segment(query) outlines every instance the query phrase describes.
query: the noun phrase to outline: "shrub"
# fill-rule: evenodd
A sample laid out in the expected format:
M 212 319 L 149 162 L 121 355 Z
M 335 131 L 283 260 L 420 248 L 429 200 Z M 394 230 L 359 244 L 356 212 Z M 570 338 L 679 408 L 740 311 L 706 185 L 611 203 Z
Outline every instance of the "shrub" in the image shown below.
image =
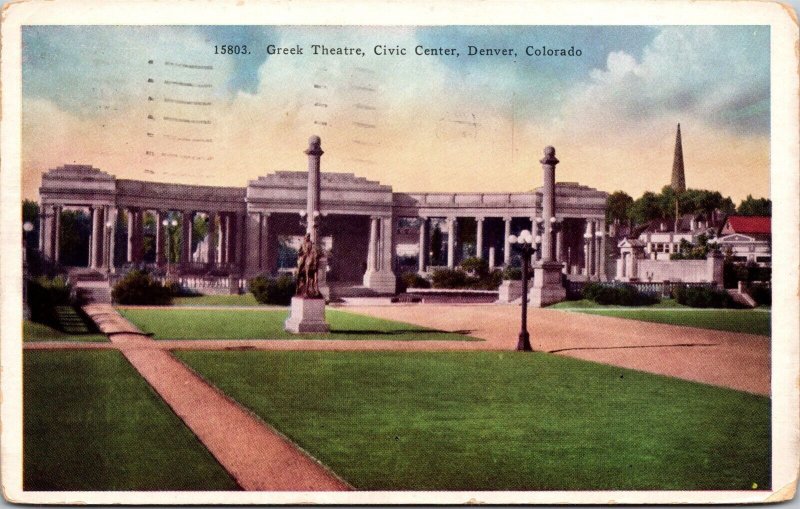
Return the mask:
M 463 259 L 461 265 L 461 269 L 469 275 L 481 278 L 489 274 L 489 269 L 488 262 L 482 258 L 474 257 Z
M 502 280 L 522 280 L 522 272 L 521 268 L 517 267 L 505 267 L 502 272 Z
M 695 287 L 679 286 L 672 289 L 673 296 L 678 303 L 691 307 L 700 308 L 721 308 L 734 307 L 734 303 L 732 297 L 725 291 L 704 287 Z
M 478 289 L 495 290 L 499 287 L 502 282 L 503 278 L 503 272 L 500 270 L 493 270 L 482 277 L 475 287 Z
M 171 289 L 163 285 L 158 281 L 152 278 L 150 274 L 144 271 L 138 270 L 132 270 L 116 284 L 112 290 L 112 298 L 115 302 L 120 304 L 149 305 L 167 305 L 171 303 L 172 297 L 172 293 Z
M 757 304 L 762 305 L 771 306 L 771 288 L 765 285 L 752 285 L 749 290 L 750 296 L 754 299 Z
M 296 291 L 294 277 L 289 274 L 284 274 L 276 278 L 271 278 L 264 275 L 253 278 L 249 282 L 249 287 L 250 291 L 258 302 L 262 304 L 285 305 L 289 304 Z
M 626 284 L 615 285 L 611 285 L 596 283 L 589 283 L 582 289 L 582 298 L 589 300 L 593 300 L 599 304 L 606 305 L 639 306 L 655 304 L 661 300 L 656 295 L 639 292 L 635 286 Z
M 63 277 L 59 276 L 52 278 L 53 279 L 42 276 L 35 279 L 27 281 L 27 298 L 32 320 L 38 322 L 52 325 L 56 325 L 58 321 L 56 317 L 55 310 L 56 306 L 70 305 L 71 287 Z
M 463 270 L 457 269 L 438 269 L 433 272 L 431 277 L 432 287 L 448 289 L 461 288 L 465 287 L 468 281 L 467 275 Z
M 403 272 L 400 277 L 400 283 L 399 288 L 401 292 L 406 290 L 408 288 L 431 288 L 431 283 L 426 279 L 415 272 Z

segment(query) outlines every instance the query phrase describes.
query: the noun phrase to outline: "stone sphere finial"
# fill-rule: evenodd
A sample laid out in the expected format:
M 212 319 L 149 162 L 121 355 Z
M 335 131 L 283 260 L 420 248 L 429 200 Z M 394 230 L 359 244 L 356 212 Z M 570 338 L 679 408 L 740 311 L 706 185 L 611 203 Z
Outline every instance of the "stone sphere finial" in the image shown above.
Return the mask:
M 543 165 L 549 165 L 554 166 L 560 162 L 555 156 L 556 151 L 553 146 L 546 146 L 544 149 L 544 158 L 539 161 Z
M 322 155 L 323 153 L 321 146 L 321 141 L 320 137 L 316 135 L 312 135 L 308 141 L 309 145 L 305 153 L 309 155 Z

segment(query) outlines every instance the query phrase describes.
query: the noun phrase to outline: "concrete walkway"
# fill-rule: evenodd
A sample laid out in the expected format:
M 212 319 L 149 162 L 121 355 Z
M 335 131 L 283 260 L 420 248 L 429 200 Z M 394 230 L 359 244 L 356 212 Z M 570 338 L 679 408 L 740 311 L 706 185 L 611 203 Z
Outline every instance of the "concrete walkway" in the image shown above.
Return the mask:
M 551 309 L 528 309 L 528 322 L 533 348 L 537 350 L 719 386 L 770 396 L 771 368 L 770 337 L 663 324 L 581 313 L 574 313 Z M 474 305 L 408 304 L 410 305 L 349 307 L 347 311 L 448 331 L 462 331 L 487 342 L 453 342 L 447 345 L 434 345 L 429 342 L 418 342 L 417 349 L 455 349 L 510 350 L 516 347 L 519 330 L 521 308 L 517 305 Z
M 112 343 L 186 424 L 244 490 L 301 491 L 338 491 L 353 488 L 272 428 L 213 387 L 151 339 L 145 336 L 107 304 L 90 304 L 83 309 L 95 320 L 102 331 L 109 334 Z

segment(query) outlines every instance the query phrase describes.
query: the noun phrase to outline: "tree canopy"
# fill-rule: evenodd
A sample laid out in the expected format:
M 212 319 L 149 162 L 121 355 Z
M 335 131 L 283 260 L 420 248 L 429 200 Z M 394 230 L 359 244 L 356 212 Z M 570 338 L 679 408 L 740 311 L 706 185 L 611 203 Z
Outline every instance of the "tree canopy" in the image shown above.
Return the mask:
M 771 200 L 766 198 L 753 198 L 752 195 L 748 195 L 746 199 L 742 201 L 736 210 L 737 214 L 747 216 L 771 216 Z

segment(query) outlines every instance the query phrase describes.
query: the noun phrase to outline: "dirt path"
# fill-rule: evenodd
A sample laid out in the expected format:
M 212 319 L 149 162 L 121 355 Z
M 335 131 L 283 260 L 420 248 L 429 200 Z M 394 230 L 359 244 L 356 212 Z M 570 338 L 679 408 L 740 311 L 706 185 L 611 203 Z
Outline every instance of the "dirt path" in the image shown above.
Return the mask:
M 89 316 L 95 319 L 103 332 L 115 331 L 110 336 L 111 341 L 201 441 L 244 490 L 321 491 L 336 491 L 352 489 L 349 485 L 262 421 L 210 385 L 164 349 L 158 348 L 155 341 L 136 332 L 134 327 L 117 313 L 110 305 L 95 304 L 84 307 Z

